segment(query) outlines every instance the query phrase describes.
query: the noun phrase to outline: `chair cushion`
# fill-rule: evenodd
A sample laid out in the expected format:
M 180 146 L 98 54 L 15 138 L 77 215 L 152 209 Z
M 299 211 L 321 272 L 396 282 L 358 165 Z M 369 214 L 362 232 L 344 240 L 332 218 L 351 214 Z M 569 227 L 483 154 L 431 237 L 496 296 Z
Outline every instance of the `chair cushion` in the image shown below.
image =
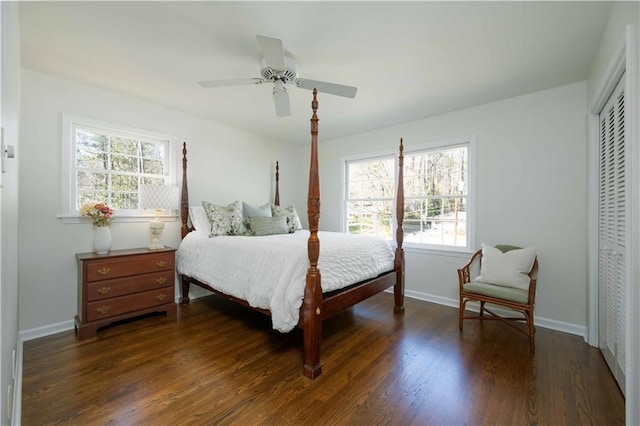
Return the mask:
M 476 281 L 465 284 L 463 288 L 465 292 L 473 293 L 497 298 L 511 301 L 524 304 L 528 303 L 528 290 L 525 290 L 509 287 L 494 285 Z
M 503 253 L 500 249 L 486 244 L 482 244 L 482 264 L 479 277 L 474 280 L 481 282 L 524 290 L 528 290 L 530 279 L 528 275 L 532 268 L 536 256 L 536 252 L 534 247 L 510 250 Z

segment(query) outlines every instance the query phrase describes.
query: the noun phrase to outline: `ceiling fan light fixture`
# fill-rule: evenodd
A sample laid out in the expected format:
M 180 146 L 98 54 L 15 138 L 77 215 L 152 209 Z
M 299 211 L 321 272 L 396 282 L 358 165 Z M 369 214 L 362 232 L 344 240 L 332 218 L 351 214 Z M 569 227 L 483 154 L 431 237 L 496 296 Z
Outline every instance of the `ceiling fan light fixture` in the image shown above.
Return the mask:
M 283 80 L 278 79 L 274 81 L 273 96 L 275 104 L 276 114 L 278 117 L 286 117 L 291 115 L 289 96 Z
M 298 77 L 298 72 L 296 63 L 290 58 L 284 56 L 285 66 L 285 70 L 277 70 L 269 67 L 267 64 L 265 59 L 262 60 L 261 65 L 261 74 L 264 79 L 274 81 L 281 80 L 285 83 L 294 83 Z
M 273 95 L 275 95 L 283 93 L 287 93 L 287 89 L 286 89 L 284 81 L 280 79 L 278 79 L 274 81 Z

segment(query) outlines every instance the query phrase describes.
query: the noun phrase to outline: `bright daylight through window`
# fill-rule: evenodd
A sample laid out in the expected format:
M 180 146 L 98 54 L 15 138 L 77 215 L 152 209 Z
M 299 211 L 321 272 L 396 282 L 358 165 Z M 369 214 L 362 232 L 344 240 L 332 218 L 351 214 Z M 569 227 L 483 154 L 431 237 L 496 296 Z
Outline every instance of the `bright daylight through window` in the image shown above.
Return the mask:
M 433 149 L 409 152 L 404 155 L 404 183 L 405 201 L 403 226 L 405 243 L 427 248 L 464 248 L 469 246 L 469 223 L 467 219 L 469 193 L 469 144 L 465 143 Z M 397 188 L 396 178 L 397 174 L 395 156 L 350 161 L 346 163 L 347 194 L 346 205 L 346 214 L 347 232 L 357 234 L 373 234 L 391 239 L 393 234 L 394 200 Z
M 119 212 L 139 210 L 138 187 L 142 184 L 164 184 L 168 174 L 169 141 L 113 131 L 96 127 L 74 124 L 72 128 L 73 145 L 75 149 L 74 180 L 75 196 L 75 210 L 88 201 L 104 202 Z

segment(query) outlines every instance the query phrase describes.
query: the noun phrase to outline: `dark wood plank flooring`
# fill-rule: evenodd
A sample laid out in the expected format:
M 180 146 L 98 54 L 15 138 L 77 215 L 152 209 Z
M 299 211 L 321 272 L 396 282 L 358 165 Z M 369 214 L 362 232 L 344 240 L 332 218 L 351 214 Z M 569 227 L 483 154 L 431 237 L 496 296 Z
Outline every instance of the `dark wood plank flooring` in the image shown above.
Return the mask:
M 393 315 L 393 296 L 382 293 L 325 322 L 323 349 L 323 375 L 313 382 L 302 376 L 302 335 L 299 329 L 285 335 L 271 330 L 269 318 L 213 295 L 180 307 L 177 320 L 169 320 L 162 315 L 152 315 L 99 330 L 98 337 L 78 342 L 73 331 L 24 342 L 22 425 L 68 424 L 167 425 L 207 424 L 422 425 L 484 424 L 489 425 L 624 425 L 624 400 L 599 351 L 587 345 L 582 338 L 537 327 L 536 354 L 531 356 L 527 338 L 496 321 L 466 321 L 463 333 L 459 333 L 456 309 L 406 298 L 406 311 L 403 316 Z

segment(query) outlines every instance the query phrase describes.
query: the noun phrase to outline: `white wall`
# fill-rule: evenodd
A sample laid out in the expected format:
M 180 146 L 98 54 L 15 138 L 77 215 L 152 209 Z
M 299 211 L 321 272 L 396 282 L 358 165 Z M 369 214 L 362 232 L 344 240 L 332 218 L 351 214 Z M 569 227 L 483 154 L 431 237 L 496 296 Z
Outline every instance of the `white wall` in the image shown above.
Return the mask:
M 77 282 L 75 253 L 92 251 L 92 228 L 90 224 L 64 224 L 56 217 L 60 213 L 61 169 L 61 117 L 64 112 L 175 136 L 177 141 L 187 141 L 189 153 L 189 192 L 191 204 L 196 206 L 203 200 L 225 205 L 239 199 L 256 204 L 273 200 L 272 174 L 276 159 L 281 163 L 281 199 L 283 203 L 305 204 L 306 193 L 299 179 L 290 178 L 300 176 L 298 161 L 303 152 L 303 147 L 292 147 L 256 134 L 192 116 L 166 108 L 75 83 L 23 68 L 20 174 L 20 204 L 21 218 L 19 230 L 20 248 L 20 305 L 19 326 L 22 331 L 64 322 L 67 326 L 77 312 Z M 113 249 L 144 247 L 148 242 L 146 223 L 113 223 L 112 227 Z M 180 221 L 166 223 L 162 242 L 176 248 L 180 240 Z
M 610 17 L 602 37 L 595 57 L 589 73 L 588 88 L 588 105 L 592 104 L 603 81 L 603 77 L 612 58 L 612 53 L 616 51 L 619 46 L 624 45 L 625 33 L 625 28 L 627 24 L 638 23 L 638 18 L 639 2 L 630 1 L 628 2 L 615 2 L 611 11 Z
M 402 136 L 407 148 L 422 143 L 475 135 L 477 164 L 476 173 L 476 243 L 506 243 L 537 248 L 540 267 L 536 302 L 537 318 L 548 326 L 582 334 L 586 323 L 586 100 L 587 90 L 586 83 L 582 82 L 459 111 L 321 143 L 320 160 L 322 195 L 321 229 L 341 230 L 342 160 L 347 156 L 396 148 Z M 466 260 L 458 255 L 433 255 L 412 251 L 406 253 L 406 286 L 409 294 L 444 303 L 457 303 L 457 270 Z
M 0 176 L 0 220 L 1 224 L 0 273 L 0 302 L 1 343 L 0 354 L 1 366 L 0 375 L 1 379 L 0 392 L 1 407 L 0 412 L 0 424 L 8 424 L 9 407 L 8 402 L 8 387 L 14 383 L 12 353 L 16 348 L 18 332 L 18 166 L 18 159 L 8 159 L 6 163 L 6 172 Z M 17 3 L 1 2 L 1 38 L 2 42 L 1 57 L 1 112 L 2 124 L 5 134 L 5 142 L 15 148 L 17 157 L 20 155 L 18 131 L 19 121 L 20 59 L 20 41 L 18 11 Z

